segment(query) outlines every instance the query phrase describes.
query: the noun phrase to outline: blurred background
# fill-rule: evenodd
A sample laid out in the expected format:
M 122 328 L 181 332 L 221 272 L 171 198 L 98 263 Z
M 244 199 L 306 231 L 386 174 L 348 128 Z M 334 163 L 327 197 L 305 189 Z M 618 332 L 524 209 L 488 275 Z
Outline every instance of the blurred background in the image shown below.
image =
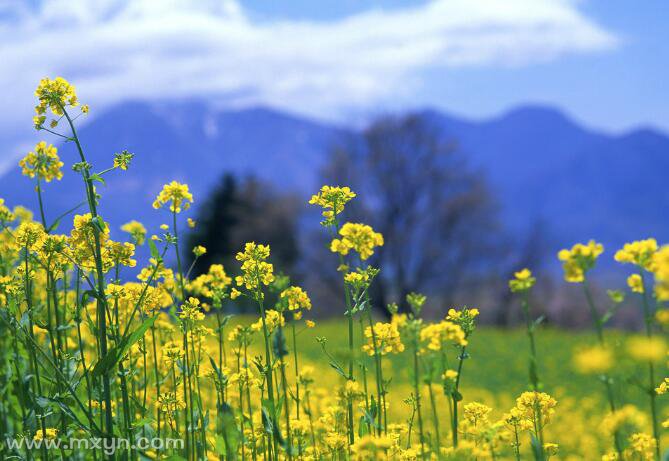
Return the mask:
M 593 276 L 598 291 L 624 287 L 625 273 L 612 262 L 613 252 L 626 241 L 654 236 L 661 242 L 668 238 L 669 104 L 665 91 L 669 56 L 665 1 L 575 0 L 399 0 L 267 1 L 104 0 L 0 1 L 0 81 L 4 109 L 0 113 L 0 196 L 10 205 L 37 206 L 32 182 L 20 175 L 17 160 L 47 134 L 32 130 L 33 91 L 42 76 L 62 76 L 76 85 L 81 102 L 91 105 L 90 116 L 77 120 L 85 149 L 98 170 L 110 166 L 114 153 L 126 149 L 136 155 L 130 170 L 111 175 L 102 187 L 102 214 L 118 240 L 122 223 L 139 218 L 152 233 L 169 218 L 150 206 L 163 183 L 175 179 L 189 184 L 197 202 L 188 215 L 199 221 L 188 245 L 203 244 L 210 251 L 195 267 L 196 274 L 212 262 L 223 262 L 230 273 L 238 268 L 233 254 L 248 240 L 270 243 L 277 266 L 307 288 L 321 317 L 342 312 L 335 257 L 328 252 L 326 234 L 319 226 L 319 212 L 306 202 L 322 183 L 348 185 L 359 194 L 347 219 L 369 222 L 387 241 L 371 262 L 383 269 L 374 297 L 379 308 L 413 290 L 429 294 L 428 314 L 437 317 L 454 304 L 480 307 L 483 320 L 498 325 L 512 325 L 520 318 L 505 282 L 520 267 L 529 266 L 539 277 L 535 303 L 553 324 L 575 328 L 588 320 L 578 287 L 565 286 L 555 254 L 560 248 L 593 238 L 607 248 Z M 81 202 L 83 194 L 79 178 L 66 172 L 76 159 L 72 145 L 60 145 L 60 157 L 67 164 L 64 180 L 47 184 L 47 215 L 52 219 Z M 619 326 L 634 326 L 639 319 L 625 308 L 618 317 Z

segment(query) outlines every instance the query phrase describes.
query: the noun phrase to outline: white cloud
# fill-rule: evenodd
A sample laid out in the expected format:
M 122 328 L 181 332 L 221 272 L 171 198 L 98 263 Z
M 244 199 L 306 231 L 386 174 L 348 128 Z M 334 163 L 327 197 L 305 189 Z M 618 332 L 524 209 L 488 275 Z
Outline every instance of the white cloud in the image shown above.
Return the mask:
M 0 3 L 0 83 L 5 101 L 15 110 L 0 116 L 1 124 L 29 124 L 34 84 L 44 75 L 61 75 L 76 83 L 82 100 L 89 102 L 94 110 L 126 98 L 163 98 L 187 96 L 208 96 L 236 104 L 262 103 L 327 117 L 344 108 L 366 107 L 391 98 L 409 97 L 423 70 L 437 66 L 516 66 L 551 60 L 566 54 L 594 52 L 614 47 L 618 39 L 582 14 L 574 0 L 439 0 L 399 10 L 371 10 L 330 22 L 279 20 L 253 21 L 236 1 L 136 0 L 47 0 L 34 7 Z

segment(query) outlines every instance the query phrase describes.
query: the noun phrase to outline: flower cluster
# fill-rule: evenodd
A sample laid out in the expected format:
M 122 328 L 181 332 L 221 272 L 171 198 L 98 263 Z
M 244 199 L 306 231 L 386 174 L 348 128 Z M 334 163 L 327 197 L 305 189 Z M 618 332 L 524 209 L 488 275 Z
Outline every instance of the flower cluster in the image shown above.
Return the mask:
M 589 270 L 593 268 L 597 259 L 604 250 L 602 245 L 591 240 L 586 244 L 577 243 L 570 249 L 563 249 L 558 254 L 558 259 L 563 262 L 564 277 L 567 282 L 576 283 L 582 283 L 585 279 L 585 275 Z
M 242 263 L 241 268 L 243 275 L 235 277 L 236 286 L 243 286 L 248 290 L 256 291 L 263 285 L 267 286 L 275 280 L 273 264 L 266 262 L 270 255 L 270 249 L 268 245 L 257 244 L 253 241 L 245 244 L 244 252 L 237 252 L 236 259 Z
M 653 238 L 637 241 L 626 243 L 623 247 L 615 253 L 614 258 L 617 262 L 633 264 L 650 271 L 652 267 L 653 255 L 658 249 L 657 241 Z
M 384 244 L 383 236 L 380 233 L 374 232 L 371 226 L 365 224 L 355 223 L 345 223 L 339 231 L 340 238 L 333 239 L 330 245 L 331 251 L 345 256 L 352 250 L 356 251 L 362 260 L 368 259 L 374 252 L 374 248 Z
M 372 356 L 376 353 L 383 355 L 391 353 L 400 353 L 405 350 L 401 339 L 399 330 L 396 324 L 377 322 L 372 326 L 365 327 L 364 334 L 366 341 L 362 348 L 368 355 Z
M 46 115 L 48 108 L 56 116 L 63 117 L 65 108 L 69 106 L 75 107 L 79 105 L 75 87 L 62 77 L 57 77 L 53 80 L 44 77 L 40 82 L 34 94 L 38 99 L 38 103 L 35 107 L 36 114 L 33 120 L 36 128 L 40 129 L 43 125 L 46 119 Z M 52 129 L 57 125 L 57 120 L 53 120 L 51 124 Z M 82 106 L 82 112 L 88 112 L 87 105 L 85 111 Z
M 535 285 L 536 279 L 532 275 L 532 273 L 529 269 L 526 268 L 514 273 L 514 278 L 509 281 L 509 287 L 512 292 L 524 292 L 529 290 Z
M 460 325 L 450 321 L 440 321 L 442 322 L 427 325 L 422 328 L 420 332 L 420 341 L 426 344 L 427 349 L 433 351 L 439 351 L 443 349 L 444 345 L 451 344 L 459 346 L 465 346 L 468 344 L 465 332 Z
M 281 292 L 280 299 L 284 300 L 287 304 L 286 305 L 287 310 L 292 311 L 296 311 L 301 309 L 310 310 L 312 306 L 311 301 L 306 291 L 299 287 L 295 286 L 291 286 Z
M 193 202 L 193 197 L 187 184 L 182 184 L 176 181 L 173 181 L 166 185 L 165 184 L 153 203 L 153 209 L 159 209 L 164 205 L 170 203 L 169 209 L 174 213 L 179 213 L 183 210 L 187 210 Z
M 321 224 L 325 226 L 335 225 L 336 216 L 343 212 L 346 204 L 357 195 L 347 187 L 332 186 L 324 185 L 319 192 L 311 197 L 309 203 L 317 205 L 324 209 L 322 214 L 325 219 Z
M 30 151 L 26 156 L 19 161 L 19 165 L 22 169 L 22 174 L 31 178 L 37 177 L 48 182 L 54 179 L 61 180 L 63 175 L 61 170 L 63 163 L 58 156 L 56 147 L 41 140 L 35 147 L 34 151 Z

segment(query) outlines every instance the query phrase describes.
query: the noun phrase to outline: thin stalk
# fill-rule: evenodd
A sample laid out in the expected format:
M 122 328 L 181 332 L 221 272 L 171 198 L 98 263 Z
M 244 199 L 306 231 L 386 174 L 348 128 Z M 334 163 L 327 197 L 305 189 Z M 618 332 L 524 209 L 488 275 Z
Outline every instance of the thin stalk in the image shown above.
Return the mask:
M 659 460 L 661 451 L 660 443 L 657 402 L 656 403 L 657 394 L 655 391 L 655 371 L 653 362 L 649 360 L 648 365 L 649 386 L 648 391 L 650 401 L 651 415 L 652 417 L 653 433 L 656 443 L 656 456 Z M 641 294 L 643 302 L 643 308 L 645 328 L 645 333 L 648 338 L 652 338 L 653 334 L 652 328 L 653 318 L 653 312 L 651 312 L 650 304 L 647 299 L 645 279 L 643 270 L 640 270 L 640 275 L 642 283 L 643 291 Z
M 603 327 L 601 319 L 595 307 L 587 279 L 583 281 L 583 288 L 586 299 L 600 346 L 605 346 L 605 342 L 603 332 Z M 606 391 L 607 398 L 609 403 L 610 412 L 615 414 L 616 408 L 615 400 L 611 383 L 611 379 L 608 374 L 604 373 L 602 376 Z M 619 457 L 622 459 L 623 450 L 622 447 L 622 443 L 619 431 L 614 431 L 614 444 Z

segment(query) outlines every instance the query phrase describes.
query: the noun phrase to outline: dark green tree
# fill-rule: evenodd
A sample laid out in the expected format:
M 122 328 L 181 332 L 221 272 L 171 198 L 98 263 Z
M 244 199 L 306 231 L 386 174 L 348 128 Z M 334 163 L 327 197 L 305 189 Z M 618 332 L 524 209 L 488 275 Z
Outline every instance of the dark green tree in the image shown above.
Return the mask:
M 208 252 L 197 260 L 192 273 L 193 277 L 206 272 L 211 264 L 223 264 L 228 274 L 233 275 L 239 273 L 239 262 L 235 260 L 236 253 L 242 250 L 245 243 L 252 241 L 270 245 L 272 254 L 270 260 L 275 266 L 275 272 L 291 272 L 298 258 L 297 222 L 298 214 L 298 202 L 294 196 L 279 193 L 267 184 L 251 177 L 239 180 L 230 174 L 224 174 L 220 183 L 198 211 L 196 226 L 191 232 L 188 239 L 189 259 L 193 261 L 192 247 L 202 244 Z

